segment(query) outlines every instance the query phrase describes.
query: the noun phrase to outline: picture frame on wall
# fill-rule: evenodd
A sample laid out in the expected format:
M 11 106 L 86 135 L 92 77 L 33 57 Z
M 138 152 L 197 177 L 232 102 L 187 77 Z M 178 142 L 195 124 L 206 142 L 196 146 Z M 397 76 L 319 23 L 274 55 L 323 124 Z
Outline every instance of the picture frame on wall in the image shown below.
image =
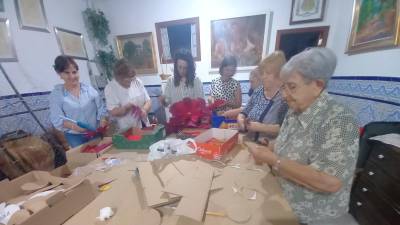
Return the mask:
M 3 12 L 5 12 L 5 9 L 4 0 L 0 0 L 0 13 Z
M 56 36 L 57 41 L 62 54 L 68 56 L 78 59 L 80 59 L 87 60 L 88 58 L 83 36 L 82 34 L 74 31 L 72 31 L 57 27 L 54 27 L 54 29 Z
M 217 71 L 223 59 L 227 55 L 232 55 L 237 59 L 238 65 L 238 71 L 247 71 L 253 69 L 267 53 L 269 39 L 270 23 L 271 13 L 269 13 L 230 18 L 211 20 L 211 72 Z
M 157 67 L 157 60 L 155 52 L 153 37 L 153 32 L 145 32 L 147 33 L 142 33 L 123 35 L 116 36 L 116 40 L 118 55 L 120 58 L 124 58 L 128 60 L 134 67 L 137 74 L 153 74 L 158 72 Z
M 277 33 L 275 50 L 280 50 L 284 52 L 287 60 L 288 60 L 293 56 L 303 51 L 308 48 L 313 47 L 325 47 L 327 42 L 329 31 L 329 26 L 320 26 L 316 27 L 312 27 L 291 29 L 278 30 Z
M 326 0 L 292 0 L 292 2 L 291 13 L 289 25 L 297 24 L 315 22 L 322 21 L 324 17 L 325 10 L 326 4 Z
M 352 24 L 346 53 L 350 55 L 353 54 L 367 52 L 382 49 L 392 48 L 398 46 L 400 42 L 400 0 L 373 1 L 371 0 L 355 0 L 354 2 Z
M 157 41 L 160 58 L 160 62 L 163 64 L 169 63 L 173 63 L 173 59 L 175 52 L 181 49 L 186 49 L 190 51 L 195 61 L 201 61 L 200 33 L 199 22 L 199 17 L 190 18 L 170 21 L 156 23 L 155 25 L 156 29 Z
M 18 61 L 16 52 L 11 33 L 10 28 L 10 23 L 9 19 L 5 18 L 0 18 L 0 62 L 14 62 Z
M 37 31 L 46 32 L 50 33 L 48 23 L 45 11 L 43 0 L 15 0 L 16 11 L 19 23 L 21 29 Z

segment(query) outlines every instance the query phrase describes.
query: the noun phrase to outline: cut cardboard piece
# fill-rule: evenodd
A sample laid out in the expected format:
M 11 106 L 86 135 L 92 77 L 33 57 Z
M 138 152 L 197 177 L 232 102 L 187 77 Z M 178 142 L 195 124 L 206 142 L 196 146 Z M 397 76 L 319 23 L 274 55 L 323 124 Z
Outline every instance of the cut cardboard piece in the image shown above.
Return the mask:
M 210 160 L 220 160 L 228 153 L 233 149 L 238 142 L 238 138 L 239 134 L 238 131 L 225 129 L 212 128 L 202 133 L 195 138 L 196 143 L 198 147 L 196 154 L 201 157 Z M 207 143 L 213 139 L 218 140 L 218 144 L 214 143 Z
M 157 207 L 163 205 L 168 204 L 177 200 L 179 197 L 174 195 L 170 196 L 169 195 L 165 195 L 163 191 L 163 187 L 161 181 L 155 174 L 153 171 L 153 169 L 152 165 L 148 162 L 142 162 L 138 164 L 138 166 L 139 174 L 141 183 L 144 191 L 147 204 L 150 207 Z
M 114 167 L 105 173 L 117 179 L 111 183 L 112 188 L 107 191 L 100 193 L 98 197 L 79 212 L 63 224 L 65 225 L 129 225 L 133 224 L 148 225 L 160 225 L 161 217 L 157 211 L 146 206 L 142 209 L 141 202 L 137 188 L 138 185 L 135 184 L 132 168 L 137 167 L 133 161 L 118 167 Z M 99 214 L 99 210 L 105 207 L 111 207 L 115 214 L 109 219 L 103 222 L 96 219 Z M 88 176 L 89 180 L 94 174 L 92 174 Z
M 23 205 L 30 209 L 32 212 L 27 219 L 26 217 L 26 213 L 16 215 L 16 225 L 41 225 L 46 224 L 53 225 L 57 225 L 61 224 L 81 209 L 96 197 L 96 193 L 88 180 L 78 179 L 71 179 L 55 177 L 48 172 L 40 171 L 33 171 L 10 181 L 0 183 L 0 202 L 17 202 L 24 201 Z M 38 191 L 28 195 L 19 187 L 26 183 L 34 183 L 47 182 L 53 184 L 62 184 L 63 190 L 57 191 L 45 196 L 29 199 L 33 196 L 38 194 Z M 58 188 L 62 186 L 53 185 L 53 186 Z
M 182 172 L 178 174 L 175 171 L 175 177 L 171 178 L 170 180 L 163 190 L 168 193 L 182 196 L 182 197 L 174 213 L 174 215 L 184 216 L 197 221 L 202 221 L 204 217 L 205 211 L 207 205 L 209 193 L 214 173 L 214 169 L 208 164 L 198 160 L 196 161 L 191 161 L 181 160 L 174 163 L 177 169 L 181 170 Z M 168 170 L 172 172 L 172 169 Z

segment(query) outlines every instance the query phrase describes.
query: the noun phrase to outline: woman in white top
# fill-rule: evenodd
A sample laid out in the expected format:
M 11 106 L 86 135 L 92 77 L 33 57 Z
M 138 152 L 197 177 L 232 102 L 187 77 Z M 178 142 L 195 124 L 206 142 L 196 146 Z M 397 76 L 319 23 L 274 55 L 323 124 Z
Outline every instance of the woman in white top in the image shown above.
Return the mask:
M 169 106 L 169 105 L 182 100 L 182 99 L 187 97 L 195 99 L 196 98 L 204 98 L 203 86 L 201 80 L 195 76 L 195 66 L 192 55 L 189 51 L 185 50 L 180 50 L 175 54 L 174 61 L 174 76 L 168 79 L 163 95 L 160 98 L 161 104 L 165 106 Z
M 125 59 L 118 60 L 114 67 L 114 79 L 106 86 L 105 90 L 106 106 L 110 113 L 110 115 L 117 119 L 120 133 L 133 127 L 141 128 L 149 125 L 149 121 L 147 115 L 151 108 L 151 100 L 145 88 L 140 80 L 136 77 L 136 73 L 132 65 Z M 138 107 L 139 112 L 133 112 L 134 106 Z

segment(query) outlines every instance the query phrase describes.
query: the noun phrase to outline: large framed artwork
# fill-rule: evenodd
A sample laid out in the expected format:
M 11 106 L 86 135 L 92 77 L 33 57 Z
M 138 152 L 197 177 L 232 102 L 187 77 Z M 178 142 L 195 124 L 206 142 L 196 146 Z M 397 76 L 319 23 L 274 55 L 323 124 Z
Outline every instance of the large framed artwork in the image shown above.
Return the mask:
M 5 9 L 4 0 L 0 0 L 0 12 L 5 12 Z
M 62 54 L 65 55 L 73 57 L 77 59 L 83 59 L 87 61 L 88 57 L 84 41 L 83 36 L 82 34 L 77 32 L 56 27 L 54 28 L 58 44 Z
M 160 60 L 162 64 L 168 63 L 172 63 L 175 52 L 181 49 L 185 49 L 190 50 L 195 61 L 201 61 L 200 38 L 199 17 L 190 18 L 164 22 L 155 23 L 156 31 L 158 48 L 160 56 Z
M 17 13 L 17 15 L 21 30 L 22 29 L 32 30 L 36 31 L 49 32 L 48 23 L 46 16 L 43 0 L 15 0 L 15 5 Z
M 0 62 L 13 62 L 17 61 L 17 57 L 16 52 L 10 30 L 10 23 L 9 19 L 5 18 L 0 18 Z
M 215 71 L 219 66 L 225 55 L 231 55 L 235 56 L 238 62 L 238 70 L 250 70 L 258 64 L 266 53 L 269 34 L 270 19 L 271 13 L 262 14 L 232 18 L 213 20 L 211 22 L 211 71 Z
M 355 0 L 354 4 L 353 13 L 352 26 L 346 53 L 352 54 L 370 51 L 387 48 L 394 47 L 399 44 L 400 22 L 399 14 L 400 12 L 400 0 Z
M 277 30 L 276 43 L 275 50 L 280 50 L 284 52 L 287 60 L 288 60 L 293 56 L 299 53 L 305 49 L 311 47 L 325 47 L 327 42 L 329 31 L 329 26 L 322 26 L 318 27 L 312 27 L 292 29 Z
M 290 20 L 290 25 L 302 23 L 316 22 L 324 20 L 323 19 L 325 10 L 326 0 L 292 0 L 292 4 Z
M 157 73 L 157 62 L 155 52 L 152 32 L 145 32 L 147 33 L 142 33 L 123 35 L 117 36 L 116 40 L 119 58 L 126 58 L 135 68 L 137 74 L 152 74 Z

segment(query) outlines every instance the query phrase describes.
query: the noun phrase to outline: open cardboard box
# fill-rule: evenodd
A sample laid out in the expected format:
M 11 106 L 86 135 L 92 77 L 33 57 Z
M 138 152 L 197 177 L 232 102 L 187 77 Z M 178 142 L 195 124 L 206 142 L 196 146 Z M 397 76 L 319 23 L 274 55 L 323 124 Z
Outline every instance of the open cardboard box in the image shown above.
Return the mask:
M 11 218 L 7 225 L 58 225 L 63 223 L 70 217 L 78 212 L 85 206 L 95 199 L 96 193 L 91 184 L 88 180 L 80 178 L 62 178 L 51 175 L 49 172 L 39 171 L 33 171 L 10 181 L 5 181 L 0 183 L 0 202 L 12 203 L 13 204 L 25 202 L 21 204 L 23 209 L 15 213 Z M 36 197 L 31 199 L 32 196 L 50 190 L 55 191 L 45 196 Z
M 238 138 L 239 134 L 238 131 L 234 130 L 226 129 L 212 128 L 202 133 L 194 139 L 196 142 L 198 149 L 196 154 L 203 158 L 211 160 L 218 160 L 222 158 L 226 154 L 231 151 L 238 142 Z
M 82 152 L 82 151 L 86 146 L 91 145 L 110 143 L 112 142 L 112 138 L 110 137 L 105 137 L 102 139 L 98 138 L 93 140 L 89 142 L 74 148 L 66 152 L 67 162 L 67 166 L 68 164 L 69 168 L 73 169 L 77 167 L 84 166 L 91 162 L 91 161 L 95 160 L 100 156 L 107 152 L 111 149 L 112 145 L 109 146 L 103 149 L 102 151 L 98 152 Z

